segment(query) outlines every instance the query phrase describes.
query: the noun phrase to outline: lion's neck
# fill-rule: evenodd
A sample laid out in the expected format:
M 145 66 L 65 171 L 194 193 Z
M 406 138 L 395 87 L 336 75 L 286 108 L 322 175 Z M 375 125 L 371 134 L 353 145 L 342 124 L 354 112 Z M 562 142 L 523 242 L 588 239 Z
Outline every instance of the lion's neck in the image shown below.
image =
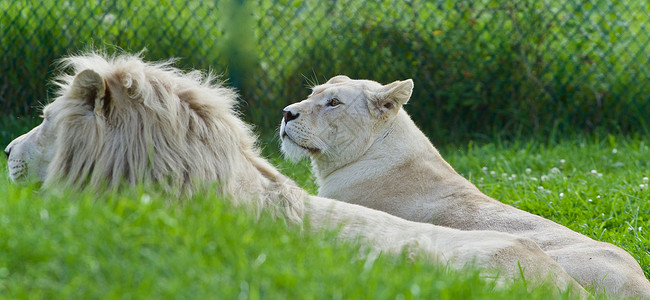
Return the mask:
M 462 178 L 455 171 L 441 156 L 425 135 L 421 132 L 403 109 L 393 123 L 380 133 L 367 151 L 357 159 L 336 165 L 334 169 L 318 161 L 312 161 L 320 188 L 319 195 L 349 202 L 363 204 L 363 199 L 372 197 L 372 193 L 368 193 L 368 188 L 379 190 L 385 190 L 387 186 L 400 186 L 412 185 L 412 183 L 405 183 L 414 172 L 426 177 L 418 179 L 426 181 L 428 185 L 441 183 L 441 188 L 447 188 L 440 179 L 447 178 Z
M 258 192 L 258 201 L 261 201 L 259 207 L 265 207 L 274 214 L 295 223 L 300 223 L 302 219 L 304 211 L 304 200 L 308 193 L 301 188 L 292 180 L 281 173 L 265 159 L 256 154 L 247 155 L 247 161 L 250 162 L 253 168 L 259 177 L 260 189 Z
M 367 150 L 359 154 L 355 157 L 345 160 L 338 158 L 333 159 L 328 157 L 312 157 L 312 165 L 318 180 L 327 180 L 328 177 L 337 176 L 338 173 L 344 173 L 350 169 L 358 169 L 365 166 L 372 166 L 375 170 L 384 169 L 391 169 L 407 160 L 414 159 L 440 162 L 436 169 L 443 173 L 451 172 L 456 173 L 453 169 L 442 157 L 426 136 L 419 129 L 404 110 L 401 110 L 393 122 L 385 126 L 377 135 Z

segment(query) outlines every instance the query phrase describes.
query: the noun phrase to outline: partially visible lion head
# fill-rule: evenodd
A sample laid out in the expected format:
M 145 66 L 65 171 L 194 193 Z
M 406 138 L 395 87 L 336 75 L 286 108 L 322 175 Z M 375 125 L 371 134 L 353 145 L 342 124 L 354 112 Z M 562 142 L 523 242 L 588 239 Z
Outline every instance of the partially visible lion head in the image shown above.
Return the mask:
M 62 67 L 69 71 L 55 80 L 58 86 L 57 98 L 43 108 L 43 122 L 31 131 L 17 138 L 6 147 L 10 178 L 16 182 L 36 180 L 48 185 L 61 185 L 77 187 L 113 187 L 122 184 L 161 184 L 174 190 L 191 192 L 197 181 L 218 182 L 223 193 L 238 200 L 265 201 L 279 192 L 268 188 L 274 184 L 278 187 L 290 182 L 261 157 L 255 143 L 255 138 L 250 129 L 238 116 L 234 108 L 237 98 L 234 91 L 215 82 L 214 77 L 197 71 L 186 73 L 171 66 L 170 62 L 153 63 L 145 62 L 137 55 L 109 56 L 99 53 L 68 57 L 62 61 Z
M 413 87 L 413 80 L 398 81 L 385 85 L 369 80 L 353 80 L 345 76 L 340 75 L 332 78 L 324 84 L 314 87 L 310 96 L 305 100 L 288 106 L 284 109 L 280 132 L 282 143 L 282 150 L 287 158 L 295 160 L 310 156 L 318 161 L 346 162 L 354 160 L 363 154 L 386 128 L 402 107 L 409 100 Z
M 227 146 L 250 151 L 254 142 L 246 126 L 236 117 L 233 108 L 236 98 L 236 92 L 212 82 L 213 78 L 200 72 L 184 73 L 167 63 L 145 63 L 137 56 L 127 55 L 112 57 L 96 54 L 65 58 L 61 64 L 71 72 L 59 77 L 56 82 L 59 87 L 57 98 L 43 108 L 43 122 L 28 133 L 16 139 L 6 148 L 10 177 L 17 182 L 30 179 L 46 182 L 62 179 L 74 185 L 107 183 L 112 186 L 122 181 L 131 183 L 167 181 L 180 188 L 196 177 L 215 180 L 226 174 L 217 174 L 209 165 L 229 166 Z M 213 147 L 222 151 L 212 151 Z

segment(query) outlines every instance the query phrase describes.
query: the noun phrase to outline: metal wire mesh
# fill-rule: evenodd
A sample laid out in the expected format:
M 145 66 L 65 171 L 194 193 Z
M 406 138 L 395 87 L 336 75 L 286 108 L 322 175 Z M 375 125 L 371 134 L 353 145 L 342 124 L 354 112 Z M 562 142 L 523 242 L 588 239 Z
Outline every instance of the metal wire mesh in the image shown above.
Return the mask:
M 65 55 L 92 48 L 120 48 L 134 53 L 146 47 L 145 58 L 154 60 L 178 57 L 182 68 L 211 69 L 230 78 L 230 84 L 240 89 L 245 115 L 264 133 L 271 133 L 277 128 L 282 107 L 309 95 L 308 87 L 338 74 L 373 79 L 385 83 L 400 79 L 414 78 L 415 93 L 407 108 L 418 124 L 434 138 L 445 139 L 493 133 L 550 133 L 566 130 L 573 132 L 600 128 L 630 132 L 647 130 L 650 113 L 650 35 L 649 31 L 650 5 L 647 1 L 502 0 L 439 1 L 288 1 L 272 0 L 250 1 L 81 1 L 46 0 L 42 1 L 0 1 L 0 106 L 3 116 L 35 113 L 39 103 L 47 101 L 48 90 L 47 81 L 52 75 L 54 61 Z

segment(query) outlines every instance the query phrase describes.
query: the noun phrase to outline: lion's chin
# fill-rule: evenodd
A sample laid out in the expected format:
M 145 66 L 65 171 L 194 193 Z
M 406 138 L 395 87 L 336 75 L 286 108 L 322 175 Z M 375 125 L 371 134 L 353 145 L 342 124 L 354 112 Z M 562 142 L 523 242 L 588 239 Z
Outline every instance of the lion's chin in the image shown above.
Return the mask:
M 7 168 L 9 175 L 9 177 L 14 184 L 20 184 L 28 180 L 28 174 L 26 166 L 24 163 L 17 163 L 13 161 L 10 159 L 8 162 Z
M 320 150 L 312 148 L 301 146 L 294 142 L 288 135 L 284 134 L 281 139 L 282 140 L 281 147 L 281 151 L 286 159 L 295 162 L 300 161 L 301 159 L 309 157 L 311 155 L 316 154 L 320 152 Z
M 9 169 L 9 173 L 11 181 L 15 184 L 19 186 L 33 186 L 38 187 L 42 184 L 44 180 L 40 177 L 34 174 L 29 174 L 26 169 L 18 170 L 13 170 Z

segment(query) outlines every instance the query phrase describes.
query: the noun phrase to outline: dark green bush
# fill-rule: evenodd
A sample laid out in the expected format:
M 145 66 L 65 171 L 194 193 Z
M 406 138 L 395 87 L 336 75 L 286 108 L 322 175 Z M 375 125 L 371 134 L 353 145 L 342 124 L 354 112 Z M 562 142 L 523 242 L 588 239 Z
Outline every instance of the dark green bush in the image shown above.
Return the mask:
M 180 58 L 179 65 L 188 68 L 196 68 L 225 70 L 224 45 L 220 42 L 224 40 L 223 24 L 210 19 L 225 6 L 214 2 L 204 3 L 200 1 L 112 1 L 105 3 L 101 1 L 71 1 L 49 0 L 35 4 L 15 1 L 0 1 L 0 50 L 4 53 L 0 58 L 2 69 L 0 80 L 0 107 L 5 114 L 36 114 L 40 105 L 47 101 L 48 84 L 55 73 L 55 62 L 64 56 L 91 49 L 105 49 L 109 52 L 115 52 L 121 49 L 131 52 L 138 52 L 146 48 L 144 55 L 149 60 L 161 60 L 173 57 Z M 202 49 L 211 49 L 207 53 Z
M 591 131 L 597 128 L 625 131 L 647 130 L 646 118 L 650 115 L 649 86 L 634 81 L 647 81 L 650 68 L 647 63 L 649 51 L 648 35 L 637 30 L 621 31 L 621 23 L 637 24 L 644 16 L 635 12 L 632 7 L 617 4 L 611 7 L 581 6 L 554 0 L 543 3 L 524 1 L 440 1 L 436 3 L 419 1 L 365 3 L 348 1 L 317 8 L 325 13 L 293 26 L 310 28 L 308 37 L 294 44 L 307 46 L 290 69 L 294 72 L 286 76 L 287 83 L 279 87 L 280 99 L 300 100 L 308 94 L 301 73 L 314 81 L 322 82 L 333 75 L 344 74 L 358 78 L 369 78 L 386 83 L 399 79 L 414 78 L 416 86 L 414 95 L 407 108 L 421 127 L 437 140 L 445 140 L 495 134 L 555 134 L 559 131 Z M 613 13 L 617 14 L 612 23 L 606 23 Z
M 226 75 L 242 94 L 244 115 L 265 134 L 274 133 L 283 107 L 308 95 L 307 84 L 323 82 L 333 75 L 344 74 L 358 78 L 368 78 L 387 83 L 398 79 L 413 78 L 416 84 L 414 97 L 407 108 L 422 128 L 437 141 L 491 135 L 551 134 L 601 129 L 628 132 L 647 132 L 650 107 L 649 65 L 650 36 L 645 29 L 648 19 L 643 2 L 615 3 L 599 1 L 582 4 L 563 0 L 529 1 L 296 1 L 264 0 L 253 3 L 238 1 L 114 1 L 110 2 L 48 0 L 37 4 L 1 2 L 0 64 L 5 68 L 0 79 L 0 107 L 4 115 L 35 115 L 39 103 L 47 100 L 47 81 L 52 77 L 54 61 L 64 55 L 93 47 L 121 48 L 133 53 L 147 47 L 146 59 L 181 58 L 178 65 L 184 68 L 210 69 Z

